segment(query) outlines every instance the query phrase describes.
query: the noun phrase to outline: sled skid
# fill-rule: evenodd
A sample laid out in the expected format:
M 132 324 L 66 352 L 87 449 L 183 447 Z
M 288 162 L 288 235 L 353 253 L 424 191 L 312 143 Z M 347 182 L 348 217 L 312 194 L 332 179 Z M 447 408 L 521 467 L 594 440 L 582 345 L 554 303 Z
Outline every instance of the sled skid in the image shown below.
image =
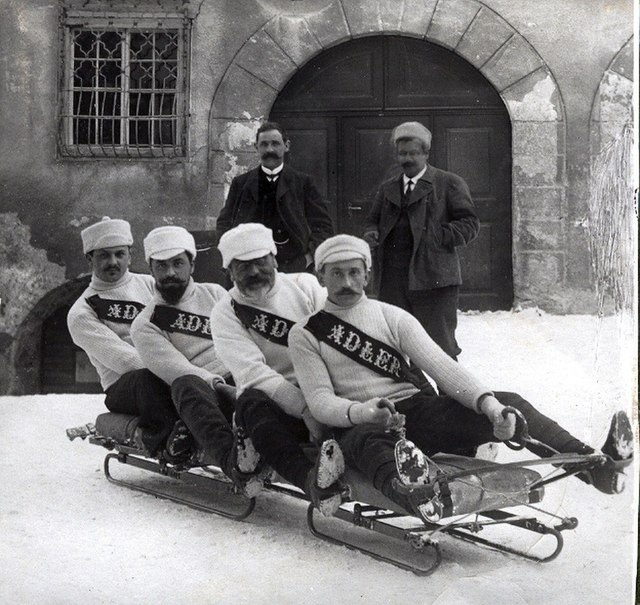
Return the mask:
M 255 506 L 255 498 L 249 498 L 238 492 L 231 481 L 225 477 L 223 473 L 214 468 L 207 467 L 202 469 L 206 474 L 198 474 L 192 469 L 183 469 L 155 460 L 144 458 L 137 449 L 122 446 L 114 446 L 118 453 L 110 453 L 106 455 L 103 467 L 106 478 L 116 485 L 181 504 L 200 511 L 215 514 L 235 520 L 243 520 L 251 514 Z M 113 477 L 111 462 L 115 462 L 158 474 L 175 480 L 184 486 L 188 486 L 209 491 L 213 488 L 217 488 L 218 496 L 221 490 L 230 496 L 232 503 L 238 507 L 224 507 L 180 496 L 175 493 L 175 489 L 162 489 L 146 486 L 141 483 Z
M 377 532 L 401 542 L 408 542 L 414 552 L 418 552 L 420 561 L 425 556 L 428 564 L 423 566 L 410 562 L 410 556 L 404 560 L 375 551 L 370 548 L 320 530 L 314 520 L 314 506 L 310 503 L 307 511 L 307 525 L 313 535 L 330 543 L 343 546 L 371 557 L 376 560 L 390 564 L 420 576 L 427 576 L 434 572 L 440 565 L 442 558 L 440 546 L 437 540 L 430 537 L 424 526 L 416 519 L 413 527 L 402 527 L 392 524 L 393 520 L 408 517 L 395 512 L 355 502 L 351 510 L 343 506 L 339 508 L 334 517 L 353 524 L 358 527 Z
M 430 565 L 421 566 L 403 561 L 358 545 L 340 535 L 328 533 L 319 529 L 314 519 L 314 508 L 310 504 L 307 513 L 307 524 L 313 535 L 330 543 L 341 545 L 387 563 L 423 576 L 433 573 L 441 563 L 441 552 L 438 536 L 445 535 L 532 561 L 539 562 L 549 562 L 559 555 L 563 547 L 563 538 L 560 532 L 565 529 L 572 529 L 578 524 L 575 519 L 567 519 L 556 527 L 550 527 L 531 517 L 523 517 L 500 511 L 487 511 L 480 513 L 473 522 L 465 521 L 449 523 L 424 523 L 414 517 L 396 512 L 360 503 L 352 503 L 352 509 L 341 506 L 336 513 L 335 517 L 359 527 L 374 531 L 399 541 L 408 543 L 415 551 L 431 555 Z M 553 538 L 551 553 L 541 556 L 477 535 L 482 529 L 495 524 L 505 524 Z M 406 523 L 393 523 L 402 519 Z
M 566 529 L 574 529 L 577 525 L 577 521 L 573 518 L 565 519 L 562 523 L 555 527 L 548 526 L 533 517 L 523 517 L 502 511 L 485 511 L 477 515 L 488 520 L 478 520 L 471 522 L 461 522 L 446 526 L 441 531 L 457 539 L 484 546 L 491 549 L 521 557 L 528 560 L 542 563 L 551 561 L 557 557 L 562 550 L 564 542 L 560 532 Z M 541 556 L 484 538 L 477 533 L 484 528 L 495 524 L 505 524 L 550 537 L 555 540 L 552 552 L 545 556 Z

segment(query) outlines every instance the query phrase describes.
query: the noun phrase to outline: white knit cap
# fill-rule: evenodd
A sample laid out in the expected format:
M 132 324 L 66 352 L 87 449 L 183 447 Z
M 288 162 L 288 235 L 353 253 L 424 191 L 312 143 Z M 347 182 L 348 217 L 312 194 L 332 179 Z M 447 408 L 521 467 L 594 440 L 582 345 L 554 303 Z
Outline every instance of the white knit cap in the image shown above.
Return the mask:
M 330 263 L 358 259 L 362 259 L 368 271 L 371 267 L 371 254 L 369 245 L 363 240 L 357 237 L 346 234 L 339 234 L 328 239 L 323 242 L 316 248 L 314 257 L 316 269 L 321 270 L 326 263 Z
M 245 261 L 260 258 L 270 253 L 277 255 L 277 249 L 273 239 L 272 230 L 261 224 L 257 223 L 242 223 L 222 235 L 218 243 L 218 248 L 222 256 L 222 262 L 223 268 L 228 268 L 232 260 L 236 260 Z
M 119 219 L 111 219 L 108 217 L 103 217 L 100 221 L 88 227 L 81 231 L 81 236 L 83 244 L 83 252 L 86 254 L 97 249 L 107 248 L 121 246 L 132 246 L 133 240 L 130 225 L 127 221 Z
M 431 146 L 432 134 L 423 124 L 413 121 L 415 122 L 405 122 L 399 125 L 392 130 L 391 141 L 394 147 L 398 139 L 403 138 L 417 139 L 423 142 L 429 150 Z
M 149 263 L 151 259 L 158 260 L 166 260 L 185 252 L 189 252 L 194 259 L 196 255 L 196 248 L 195 241 L 191 233 L 182 227 L 178 226 L 162 226 L 154 229 L 148 233 L 144 240 L 144 250 L 146 262 Z

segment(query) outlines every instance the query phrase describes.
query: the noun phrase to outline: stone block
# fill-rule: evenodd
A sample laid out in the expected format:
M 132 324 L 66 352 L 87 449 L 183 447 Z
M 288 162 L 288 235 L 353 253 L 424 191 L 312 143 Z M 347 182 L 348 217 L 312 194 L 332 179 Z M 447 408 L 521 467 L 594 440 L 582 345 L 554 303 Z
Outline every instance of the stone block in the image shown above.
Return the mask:
M 559 187 L 516 187 L 514 191 L 514 209 L 519 221 L 560 220 L 563 216 L 564 189 Z
M 403 34 L 424 37 L 427 31 L 433 15 L 438 0 L 405 0 L 401 18 L 400 29 Z
M 517 228 L 516 239 L 518 247 L 521 251 L 557 250 L 563 248 L 563 240 L 562 223 L 559 221 L 521 221 Z
M 336 0 L 317 12 L 306 17 L 310 30 L 324 48 L 346 40 L 352 37 L 346 19 L 340 0 Z
M 455 48 L 457 52 L 475 66 L 479 68 L 491 58 L 494 54 L 515 32 L 510 25 L 490 9 L 483 7 L 477 14 Z
M 290 15 L 282 15 L 274 18 L 265 26 L 265 30 L 268 34 L 283 50 L 294 63 L 299 66 L 303 64 L 310 58 L 322 50 L 320 43 L 310 30 L 307 22 L 303 17 Z
M 343 7 L 350 32 L 353 37 L 382 32 L 400 32 L 402 13 L 402 4 L 396 0 L 370 0 L 367 2 L 344 2 Z
M 624 76 L 611 71 L 607 71 L 602 79 L 599 91 L 599 119 L 603 122 L 627 122 L 632 123 L 633 111 L 633 81 Z
M 298 67 L 265 31 L 260 30 L 250 38 L 243 46 L 234 62 L 260 80 L 268 84 L 277 90 L 281 88 Z
M 513 166 L 514 180 L 518 185 L 526 187 L 541 186 L 548 186 L 557 185 L 560 181 L 560 168 L 557 157 L 541 157 L 537 155 L 514 155 L 513 160 Z
M 514 272 L 514 286 L 516 286 L 518 298 L 536 301 L 542 295 L 548 295 L 561 288 L 564 281 L 564 254 L 560 252 L 520 252 L 519 256 L 518 271 Z
M 544 156 L 553 156 L 555 162 L 555 157 L 558 153 L 558 138 L 557 123 L 553 121 L 545 122 L 531 122 L 513 121 L 512 127 L 513 155 L 526 154 L 532 154 Z
M 633 56 L 633 45 L 630 39 L 622 48 L 613 60 L 610 66 L 611 70 L 629 79 L 633 79 L 634 69 L 633 65 L 634 61 Z
M 529 74 L 535 71 L 543 65 L 542 59 L 522 36 L 516 34 L 498 50 L 481 68 L 481 72 L 491 81 L 498 91 L 504 90 Z
M 212 110 L 212 115 L 218 118 L 239 119 L 249 120 L 254 119 L 262 119 L 267 116 L 270 108 L 277 94 L 275 89 L 236 65 L 231 65 L 222 81 L 214 99 Z
M 254 151 L 255 135 L 258 128 L 261 122 L 260 118 L 248 120 L 249 119 L 240 119 L 232 120 L 221 118 L 211 120 L 210 138 L 211 137 L 211 150 L 217 150 L 238 152 L 241 151 Z
M 546 67 L 536 71 L 505 90 L 502 96 L 506 103 L 513 121 L 554 121 L 562 119 L 562 107 L 557 85 L 551 73 Z
M 481 5 L 474 0 L 441 0 L 437 5 L 427 32 L 427 39 L 452 49 L 456 48 L 458 43 L 478 12 Z
M 566 281 L 569 286 L 580 288 L 593 288 L 593 283 L 592 260 L 588 233 L 583 226 L 576 226 L 571 228 L 566 238 L 572 243 L 567 252 L 566 273 Z

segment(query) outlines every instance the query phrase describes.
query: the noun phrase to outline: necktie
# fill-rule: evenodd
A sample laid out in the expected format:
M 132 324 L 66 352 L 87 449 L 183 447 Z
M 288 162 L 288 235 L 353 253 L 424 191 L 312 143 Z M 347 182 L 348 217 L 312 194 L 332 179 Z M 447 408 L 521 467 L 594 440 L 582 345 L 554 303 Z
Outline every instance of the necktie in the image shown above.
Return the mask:
M 414 183 L 410 178 L 409 181 L 407 183 L 405 191 L 405 195 L 409 195 L 412 191 L 413 189 Z
M 275 175 L 271 176 L 267 176 L 267 179 L 269 183 L 274 183 L 277 181 L 278 177 L 278 175 Z

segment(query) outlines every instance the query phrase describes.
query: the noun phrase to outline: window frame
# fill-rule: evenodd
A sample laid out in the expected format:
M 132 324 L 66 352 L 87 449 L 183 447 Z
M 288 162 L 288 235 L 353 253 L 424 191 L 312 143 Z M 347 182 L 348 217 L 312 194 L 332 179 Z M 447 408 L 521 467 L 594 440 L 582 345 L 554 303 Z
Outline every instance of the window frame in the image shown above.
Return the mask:
M 192 19 L 183 13 L 140 14 L 131 12 L 111 14 L 101 12 L 64 10 L 61 18 L 60 69 L 58 110 L 57 149 L 59 158 L 80 159 L 151 159 L 184 160 L 188 157 L 189 123 L 189 105 Z M 95 142 L 81 143 L 74 140 L 74 95 L 78 88 L 74 86 L 74 31 L 79 29 L 98 31 L 116 31 L 125 32 L 123 43 L 124 70 L 120 87 L 120 112 L 113 119 L 120 122 L 120 143 Z M 132 32 L 145 32 L 161 33 L 168 30 L 177 30 L 178 45 L 175 96 L 176 118 L 175 139 L 171 145 L 155 143 L 152 136 L 148 144 L 137 144 L 130 141 L 129 125 L 132 117 L 129 105 L 131 95 L 129 78 L 131 59 L 129 47 Z M 162 114 L 150 114 L 149 119 L 155 121 L 162 121 Z

